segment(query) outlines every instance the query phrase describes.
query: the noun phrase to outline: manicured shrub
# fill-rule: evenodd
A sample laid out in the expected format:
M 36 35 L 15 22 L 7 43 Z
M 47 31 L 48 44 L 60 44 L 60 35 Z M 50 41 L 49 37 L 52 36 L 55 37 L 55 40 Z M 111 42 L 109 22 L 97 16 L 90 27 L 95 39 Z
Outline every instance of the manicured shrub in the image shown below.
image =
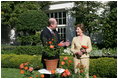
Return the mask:
M 91 59 L 90 60 L 90 68 L 89 70 L 90 76 L 96 75 L 98 78 L 116 78 L 117 76 L 117 59 L 112 58 L 108 58 L 104 57 L 105 58 Z M 30 62 L 33 66 L 35 69 L 39 69 L 42 68 L 41 57 L 40 55 L 36 56 L 37 55 L 30 56 L 32 55 L 24 55 L 8 54 L 2 54 L 1 59 L 1 67 L 6 68 L 19 68 L 19 66 L 21 63 Z M 67 69 L 70 69 L 72 73 L 72 77 L 75 77 L 73 64 L 71 66 L 65 65 L 69 68 Z M 68 60 L 72 60 L 73 63 L 73 58 L 72 56 L 66 56 L 70 59 Z M 60 56 L 60 61 L 62 61 L 65 56 Z
M 35 44 L 36 40 L 35 42 L 35 36 L 31 36 L 34 35 L 35 35 L 36 31 L 40 31 L 45 27 L 48 25 L 48 18 L 46 14 L 46 13 L 39 9 L 40 10 L 31 10 L 25 11 L 18 16 L 18 21 L 16 25 L 17 32 L 19 32 L 18 37 L 17 35 L 18 39 L 16 40 L 19 40 L 22 46 L 23 45 L 30 45 L 28 44 L 33 45 L 37 45 Z
M 40 10 L 36 11 L 38 10 L 29 10 L 27 11 L 26 11 L 20 14 L 20 16 L 18 18 L 18 22 L 16 26 L 17 30 L 20 31 L 25 31 L 29 33 L 32 31 L 38 31 L 45 27 L 46 25 L 47 27 L 48 22 L 48 18 L 45 12 L 44 12 Z
M 14 49 L 16 49 L 16 46 L 2 46 L 1 49 L 1 54 L 6 54 L 15 53 Z
M 12 47 L 8 46 L 9 47 L 6 46 L 4 47 L 2 47 L 1 53 L 4 54 L 23 54 L 34 55 L 38 55 L 42 53 L 41 50 L 42 52 L 41 46 L 10 46 Z
M 41 45 L 42 41 L 41 43 L 40 36 L 40 32 L 36 32 L 34 35 L 26 36 L 21 36 L 16 39 L 16 44 L 19 43 L 19 44 L 23 42 L 25 42 L 27 46 L 28 45 L 33 45 L 31 46 Z
M 29 46 L 31 45 L 25 46 L 2 46 L 1 49 L 1 53 L 4 54 L 12 54 L 10 53 L 19 54 L 26 54 L 30 55 L 41 54 L 42 53 L 41 50 L 42 52 L 42 47 L 40 43 L 39 45 L 35 46 Z M 90 53 L 89 53 L 91 57 L 98 56 L 100 57 L 105 56 L 117 56 L 117 52 L 116 48 L 112 48 L 111 50 L 111 48 L 107 49 L 103 48 L 105 49 L 99 50 L 94 48 Z M 72 53 L 70 51 L 69 47 L 68 49 L 65 49 L 63 53 L 60 54 L 64 56 L 64 55 L 67 56 L 65 55 L 70 55 L 71 57 Z
M 42 52 L 41 46 L 18 46 L 18 48 L 17 46 L 15 50 L 16 54 L 26 54 L 30 55 L 41 54 L 42 53 L 41 50 Z
M 90 60 L 90 75 L 97 75 L 98 77 L 107 78 L 116 78 L 117 76 L 117 60 L 113 58 L 109 58 L 105 57 L 107 58 L 102 58 L 94 59 Z
M 37 56 L 33 55 L 35 56 L 27 55 L 23 55 L 9 54 L 2 54 L 1 61 L 1 66 L 7 68 L 19 68 L 19 65 L 22 63 L 28 62 L 32 64 L 34 68 L 37 68 L 37 66 L 41 68 L 42 67 L 41 62 L 41 56 Z

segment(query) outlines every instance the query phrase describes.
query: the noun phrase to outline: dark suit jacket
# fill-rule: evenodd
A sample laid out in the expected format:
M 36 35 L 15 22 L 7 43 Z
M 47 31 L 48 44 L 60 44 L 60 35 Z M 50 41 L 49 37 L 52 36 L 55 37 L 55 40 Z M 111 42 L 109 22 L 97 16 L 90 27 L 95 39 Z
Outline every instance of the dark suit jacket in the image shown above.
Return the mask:
M 43 46 L 46 45 L 46 43 L 45 45 L 46 41 L 48 41 L 53 38 L 53 33 L 52 35 L 50 31 L 46 26 L 46 29 L 45 27 L 41 33 L 40 38 L 42 42 Z M 57 39 L 56 42 L 57 40 L 57 44 L 60 43 L 60 40 L 58 32 L 56 30 L 52 31 L 54 32 Z M 41 52 L 43 53 L 42 56 L 42 60 L 40 61 L 44 64 L 42 65 L 46 64 L 44 63 L 44 59 L 47 59 L 47 57 L 45 53 L 46 52 Z M 55 58 L 59 58 L 59 54 L 54 57 Z M 48 59 L 50 59 L 49 57 Z M 52 58 L 52 57 L 51 56 L 51 58 Z M 45 68 L 45 67 L 44 66 L 44 68 Z
M 41 33 L 40 38 L 42 42 L 43 45 L 45 45 L 45 42 L 50 40 L 51 38 L 52 40 L 53 34 L 52 35 L 50 31 L 47 27 L 45 28 L 44 29 Z M 60 42 L 60 38 L 58 33 L 55 29 L 53 32 L 54 32 L 57 39 L 58 40 L 56 40 L 58 44 Z

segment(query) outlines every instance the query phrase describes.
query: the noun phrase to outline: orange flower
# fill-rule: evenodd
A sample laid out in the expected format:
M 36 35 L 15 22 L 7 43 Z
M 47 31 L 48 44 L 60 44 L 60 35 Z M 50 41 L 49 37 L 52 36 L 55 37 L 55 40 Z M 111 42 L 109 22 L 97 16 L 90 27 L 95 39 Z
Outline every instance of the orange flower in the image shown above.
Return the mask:
M 65 73 L 66 72 L 62 73 L 62 77 L 66 77 L 68 75 Z
M 64 65 L 66 63 L 63 61 L 62 60 L 61 65 Z
M 67 68 L 64 72 L 69 76 L 70 74 L 69 70 Z
M 55 74 L 55 70 L 51 70 L 51 73 L 54 74 Z
M 67 68 L 62 75 L 62 77 L 70 76 L 71 74 Z
M 71 75 L 69 71 L 65 73 L 68 75 L 69 77 Z
M 39 76 L 42 78 L 44 78 L 45 77 L 43 73 L 42 75 Z
M 97 76 L 95 75 L 93 75 L 93 78 L 97 78 Z
M 88 47 L 84 45 L 83 45 L 80 47 L 87 49 Z
M 33 71 L 33 67 L 29 67 L 29 70 L 30 72 Z
M 23 74 L 25 73 L 24 70 L 20 70 L 20 73 Z
M 51 40 L 54 41 L 54 39 Z
M 61 43 L 59 43 L 58 46 L 60 46 L 60 47 L 64 45 Z
M 30 77 L 28 78 L 32 78 L 34 77 Z
M 50 48 L 54 48 L 54 46 L 52 45 L 50 45 Z
M 24 64 L 22 64 L 24 63 L 20 64 L 20 69 L 24 68 Z
M 52 41 L 47 42 L 50 44 L 52 44 Z
M 72 60 L 68 60 L 68 63 L 72 63 Z
M 28 67 L 24 67 L 25 70 L 28 70 Z
M 68 57 L 64 57 L 63 60 L 68 60 Z
M 35 76 L 38 77 L 38 75 Z

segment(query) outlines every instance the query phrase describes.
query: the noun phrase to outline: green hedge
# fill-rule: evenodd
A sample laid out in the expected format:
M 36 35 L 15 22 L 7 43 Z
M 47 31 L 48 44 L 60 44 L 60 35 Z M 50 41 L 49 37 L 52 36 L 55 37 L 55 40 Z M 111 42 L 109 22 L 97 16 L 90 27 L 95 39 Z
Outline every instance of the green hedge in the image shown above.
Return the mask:
M 90 60 L 90 71 L 89 69 L 90 75 L 97 75 L 97 77 L 108 78 L 116 78 L 117 76 L 117 59 L 112 58 L 108 58 L 104 57 L 105 58 L 91 59 Z M 1 59 L 1 66 L 4 68 L 19 68 L 19 65 L 24 62 L 31 62 L 29 63 L 33 64 L 34 68 L 37 68 L 37 66 L 40 68 L 42 68 L 41 60 L 41 56 L 36 56 L 26 55 L 22 55 L 8 54 L 2 54 Z M 63 57 L 64 56 L 59 57 L 62 59 Z M 72 58 L 72 56 L 68 56 L 71 58 Z
M 2 46 L 1 50 L 2 48 L 1 53 L 4 54 L 23 54 L 34 55 L 38 55 L 42 53 L 41 50 L 42 50 L 41 47 L 43 46 Z
M 94 74 L 98 76 L 98 77 L 107 78 L 116 78 L 117 76 L 117 59 L 111 58 L 104 57 L 106 58 L 102 58 L 94 59 L 90 60 L 90 75 L 94 75 Z
M 35 68 L 39 67 L 42 68 L 41 60 L 41 56 L 39 56 L 33 55 L 35 56 L 27 55 L 23 55 L 9 54 L 2 54 L 1 57 L 1 67 L 6 68 L 19 68 L 19 65 L 22 63 L 26 62 L 30 62 L 33 66 Z
M 27 46 L 2 46 L 1 49 L 1 53 L 4 54 L 22 54 L 35 55 L 39 55 L 43 52 L 41 52 L 42 50 L 42 46 L 41 45 L 33 46 L 29 46 L 31 45 Z M 90 53 L 90 55 L 91 57 L 96 56 L 102 57 L 103 56 L 115 56 L 116 57 L 117 56 L 117 52 L 116 48 L 112 48 L 106 49 L 105 48 L 101 50 L 99 50 L 93 47 L 93 49 Z M 70 55 L 67 53 L 63 53 L 63 55 Z M 71 50 L 67 50 L 69 51 Z M 72 52 L 68 52 L 70 53 Z

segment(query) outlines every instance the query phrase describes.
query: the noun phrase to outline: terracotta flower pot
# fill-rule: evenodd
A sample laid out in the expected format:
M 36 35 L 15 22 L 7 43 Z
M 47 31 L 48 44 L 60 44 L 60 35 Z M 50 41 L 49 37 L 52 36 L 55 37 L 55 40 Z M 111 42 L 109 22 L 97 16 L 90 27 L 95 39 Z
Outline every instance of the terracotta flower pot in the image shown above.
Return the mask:
M 55 70 L 57 68 L 58 60 L 60 59 L 51 59 L 53 60 L 44 59 L 46 65 L 46 69 L 50 71 L 53 70 Z

